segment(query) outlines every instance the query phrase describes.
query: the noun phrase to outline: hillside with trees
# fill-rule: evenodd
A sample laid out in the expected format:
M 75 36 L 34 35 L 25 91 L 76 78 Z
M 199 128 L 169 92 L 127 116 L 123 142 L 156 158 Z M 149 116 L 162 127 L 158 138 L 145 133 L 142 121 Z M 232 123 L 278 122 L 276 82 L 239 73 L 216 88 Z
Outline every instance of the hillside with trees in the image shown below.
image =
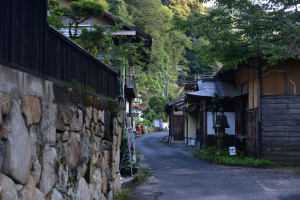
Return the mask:
M 164 96 L 172 99 L 182 95 L 182 88 L 185 82 L 190 81 L 194 81 L 194 74 L 212 74 L 220 65 L 220 63 L 212 62 L 208 62 L 199 57 L 199 51 L 195 48 L 200 45 L 204 45 L 205 41 L 200 37 L 188 31 L 182 32 L 179 30 L 172 30 L 174 17 L 184 20 L 188 19 L 193 14 L 205 14 L 208 10 L 197 0 L 98 0 L 94 1 L 101 6 L 99 14 L 105 11 L 122 20 L 125 24 L 133 26 L 153 36 L 153 43 L 150 62 L 139 62 L 138 55 L 139 44 L 135 44 L 130 46 L 127 44 L 119 45 L 116 49 L 123 53 L 126 52 L 126 56 L 131 55 L 130 59 L 132 61 L 138 91 L 142 91 L 148 95 L 142 97 L 147 101 L 152 96 Z M 77 43 L 85 48 L 92 54 L 96 56 L 98 52 L 99 45 L 103 48 L 107 50 L 113 49 L 110 42 L 113 38 L 108 38 L 107 34 L 104 38 L 102 27 L 95 26 L 94 29 L 100 34 L 91 33 L 86 30 L 81 31 L 81 37 L 76 39 L 76 34 L 73 38 Z M 67 9 L 52 9 L 57 6 L 54 0 L 49 0 L 52 14 L 48 20 L 52 20 L 52 24 L 60 26 L 55 16 L 62 18 L 74 14 L 71 7 Z M 84 19 L 78 17 L 70 21 L 72 26 L 76 27 L 79 21 Z M 89 17 L 96 16 L 93 12 Z M 83 12 L 81 17 L 86 17 Z M 85 1 L 81 1 L 83 7 Z M 100 38 L 101 43 L 97 42 Z

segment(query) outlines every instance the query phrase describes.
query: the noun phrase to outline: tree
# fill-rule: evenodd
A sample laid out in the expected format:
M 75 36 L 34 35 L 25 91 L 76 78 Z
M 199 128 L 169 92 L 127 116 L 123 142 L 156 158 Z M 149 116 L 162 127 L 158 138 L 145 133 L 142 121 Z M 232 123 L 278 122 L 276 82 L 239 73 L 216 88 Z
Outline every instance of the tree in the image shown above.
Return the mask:
M 75 39 L 75 42 L 81 46 L 94 56 L 97 57 L 98 55 L 98 46 L 104 43 L 105 35 L 104 36 L 105 29 L 104 27 L 96 24 L 92 26 L 92 30 L 88 30 L 87 28 L 82 28 L 81 31 L 80 37 Z
M 56 12 L 58 13 L 55 13 L 52 11 L 60 6 L 60 3 L 56 0 L 48 0 L 47 10 L 49 13 L 48 17 L 47 15 L 47 20 L 48 24 L 52 25 L 53 26 L 57 29 L 59 30 L 60 29 L 64 27 L 63 22 L 61 18 L 62 13 Z
M 69 37 L 74 40 L 78 37 L 79 33 L 78 31 L 79 27 L 79 24 L 83 22 L 92 18 L 98 17 L 99 18 L 103 15 L 104 11 L 103 5 L 99 3 L 92 0 L 84 0 L 80 1 L 72 1 L 69 6 L 70 7 L 62 6 L 56 7 L 52 10 L 52 14 L 62 18 L 65 20 L 66 24 L 69 29 Z
M 205 12 L 205 7 L 197 0 L 162 0 L 162 2 L 163 4 L 168 6 L 177 16 L 181 18 L 184 18 L 188 17 L 191 13 L 200 13 Z
M 199 14 L 195 13 L 191 15 L 185 20 L 175 16 L 174 21 L 174 26 L 176 30 L 184 31 L 189 30 L 193 33 L 201 36 L 208 43 L 198 49 L 206 60 L 217 60 L 234 68 L 239 63 L 245 61 L 249 58 L 259 56 L 267 60 L 269 64 L 275 64 L 277 61 L 292 58 L 299 59 L 300 53 L 298 46 L 300 41 L 300 14 L 298 8 L 299 0 L 268 0 L 264 1 L 254 0 L 216 0 L 217 8 L 210 10 L 205 14 Z

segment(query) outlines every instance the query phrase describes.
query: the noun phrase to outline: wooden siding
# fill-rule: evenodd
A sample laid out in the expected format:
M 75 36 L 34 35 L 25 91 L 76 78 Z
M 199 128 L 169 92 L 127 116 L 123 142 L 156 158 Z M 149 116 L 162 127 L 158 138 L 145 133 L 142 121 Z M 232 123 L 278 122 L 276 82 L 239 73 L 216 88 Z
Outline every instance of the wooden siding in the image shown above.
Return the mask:
M 300 161 L 300 96 L 289 96 L 279 95 L 277 96 L 262 96 L 261 104 L 262 124 L 262 157 L 275 160 L 292 161 Z
M 246 111 L 246 129 L 247 133 L 246 135 L 247 141 L 247 145 L 246 150 L 248 155 L 258 158 L 258 110 L 256 107 L 255 109 L 251 109 Z
M 174 141 L 183 141 L 184 139 L 184 117 L 182 116 L 174 116 Z
M 2 28 L 0 32 L 0 64 L 53 81 L 57 83 L 70 85 L 80 90 L 86 91 L 92 94 L 97 94 L 101 96 L 114 98 L 117 97 L 117 73 L 113 70 L 87 52 L 75 43 L 47 25 L 46 19 L 47 17 L 47 0 L 33 0 L 29 3 L 23 0 L 19 0 L 9 1 L 1 0 L 0 12 L 2 15 L 0 22 Z

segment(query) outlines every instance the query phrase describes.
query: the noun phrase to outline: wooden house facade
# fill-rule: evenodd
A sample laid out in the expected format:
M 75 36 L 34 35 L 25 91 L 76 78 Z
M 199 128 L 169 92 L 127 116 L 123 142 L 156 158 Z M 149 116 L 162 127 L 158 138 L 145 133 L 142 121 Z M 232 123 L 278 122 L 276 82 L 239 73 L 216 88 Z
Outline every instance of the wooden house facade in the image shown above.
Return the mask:
M 267 66 L 267 62 L 258 58 L 251 58 L 247 63 L 239 64 L 236 70 L 229 70 L 225 71 L 225 66 L 219 69 L 213 76 L 223 79 L 226 78 L 231 78 L 235 79 L 236 84 L 239 89 L 239 94 L 229 98 L 235 102 L 235 123 L 236 145 L 245 150 L 250 155 L 261 158 L 284 161 L 300 161 L 300 61 L 296 60 L 290 59 L 285 62 L 279 62 L 274 66 Z

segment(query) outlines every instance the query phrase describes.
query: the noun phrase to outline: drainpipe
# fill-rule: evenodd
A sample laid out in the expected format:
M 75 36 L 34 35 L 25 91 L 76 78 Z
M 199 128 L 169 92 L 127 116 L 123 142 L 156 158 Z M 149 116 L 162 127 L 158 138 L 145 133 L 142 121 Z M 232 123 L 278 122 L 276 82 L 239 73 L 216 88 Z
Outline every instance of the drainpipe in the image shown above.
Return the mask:
M 261 64 L 261 59 L 259 56 L 258 63 L 258 154 L 259 154 L 258 156 L 260 160 L 262 157 L 262 141 L 261 124 L 261 69 L 262 71 Z

